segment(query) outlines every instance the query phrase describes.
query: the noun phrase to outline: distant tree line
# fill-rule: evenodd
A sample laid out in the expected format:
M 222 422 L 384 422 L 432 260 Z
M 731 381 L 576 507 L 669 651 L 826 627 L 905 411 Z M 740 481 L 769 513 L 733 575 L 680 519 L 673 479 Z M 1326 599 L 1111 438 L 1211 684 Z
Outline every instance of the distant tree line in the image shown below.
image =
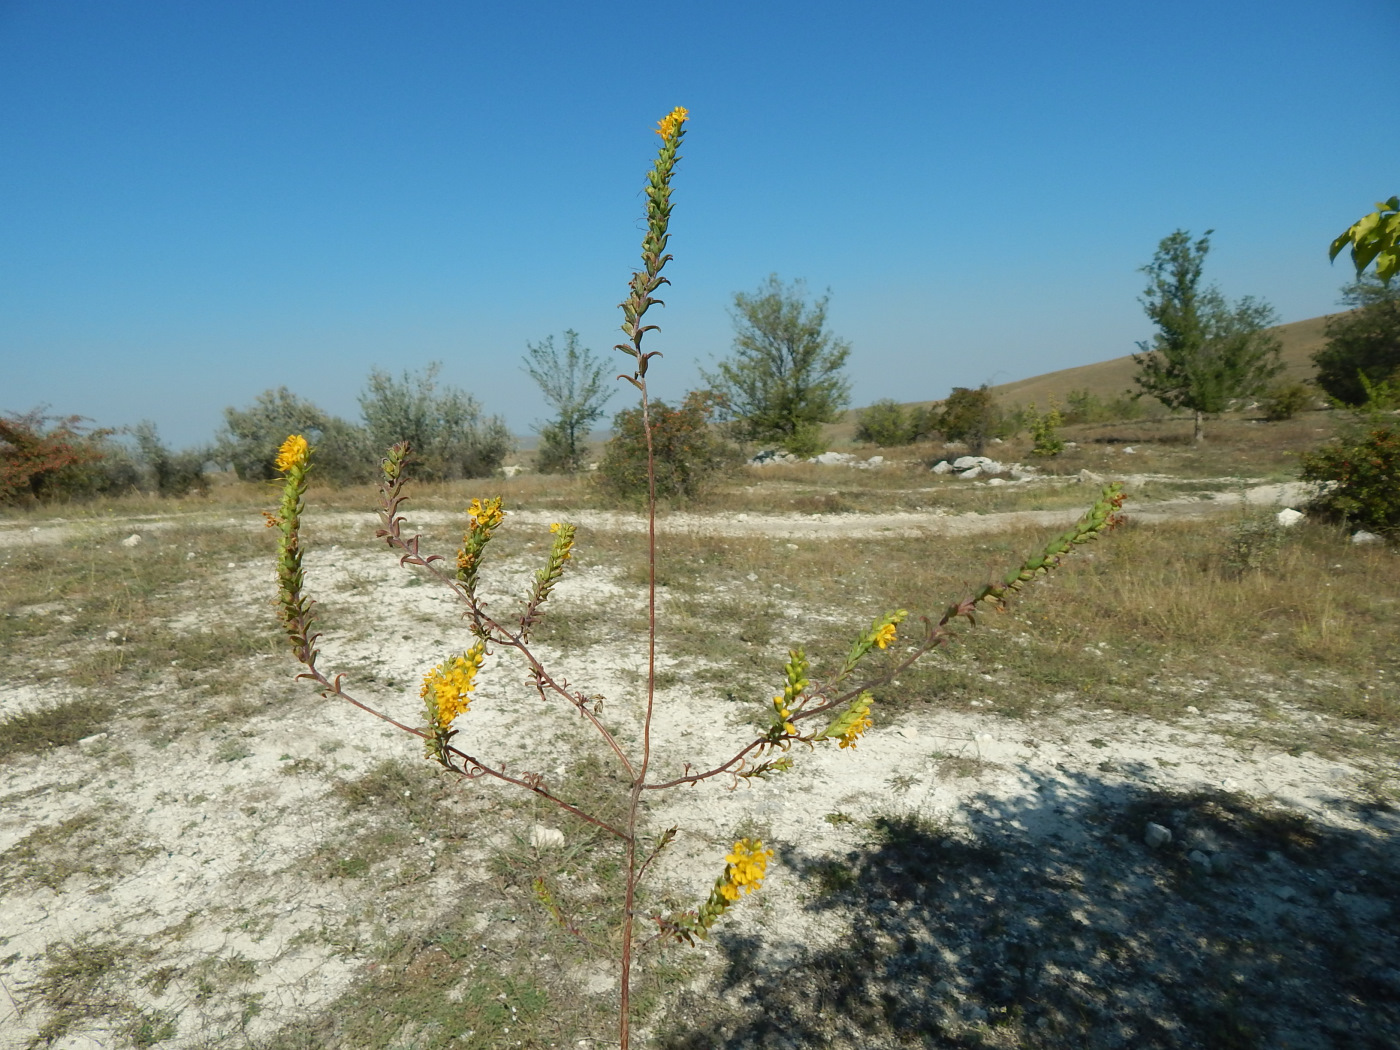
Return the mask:
M 336 417 L 284 387 L 262 392 L 247 408 L 225 408 L 223 426 L 212 444 L 174 452 L 164 444 L 152 422 L 121 430 L 89 427 L 80 416 L 51 416 L 43 407 L 24 413 L 0 414 L 0 503 L 92 498 L 138 492 L 176 497 L 207 487 L 209 472 L 229 467 L 243 480 L 266 480 L 278 476 L 274 464 L 279 446 L 290 433 L 304 434 L 317 448 L 316 477 L 336 486 L 372 481 L 384 450 L 401 439 L 411 442 L 416 475 L 426 480 L 449 480 L 490 475 L 499 469 L 513 442 L 501 417 L 484 415 L 478 402 L 462 390 L 438 383 L 439 364 L 397 376 L 374 369 L 360 397 L 361 422 L 352 422 Z

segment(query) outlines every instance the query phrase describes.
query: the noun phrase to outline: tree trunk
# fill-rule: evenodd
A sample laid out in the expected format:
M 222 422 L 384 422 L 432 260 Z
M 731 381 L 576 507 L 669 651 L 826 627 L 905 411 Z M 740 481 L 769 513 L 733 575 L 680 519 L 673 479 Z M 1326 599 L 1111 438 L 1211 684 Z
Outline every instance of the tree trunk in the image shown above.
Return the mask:
M 1203 429 L 1203 412 L 1197 409 L 1194 414 L 1194 428 L 1193 441 L 1198 445 L 1204 442 Z

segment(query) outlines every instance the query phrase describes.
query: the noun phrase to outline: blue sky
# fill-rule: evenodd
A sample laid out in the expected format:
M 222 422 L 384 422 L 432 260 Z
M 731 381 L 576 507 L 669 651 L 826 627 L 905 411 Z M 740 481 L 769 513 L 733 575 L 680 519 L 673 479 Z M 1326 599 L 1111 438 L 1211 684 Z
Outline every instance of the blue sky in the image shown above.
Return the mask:
M 348 418 L 370 367 L 419 369 L 431 361 L 522 434 L 548 410 L 518 364 L 526 344 L 573 327 L 596 352 L 610 352 L 641 235 L 642 180 L 658 140 L 649 129 L 675 104 L 693 115 L 675 187 L 671 277 L 652 377 L 659 396 L 679 397 L 731 343 L 731 297 L 775 273 L 831 292 L 830 329 L 850 341 L 855 403 L 942 397 L 953 386 L 997 382 L 1123 355 L 1152 333 L 1137 301 L 1156 242 L 1176 228 L 1216 231 L 1206 273 L 1230 296 L 1262 296 L 1286 322 L 1332 311 L 1347 269 L 1327 262 L 1327 242 L 1375 201 L 1400 191 L 1400 137 L 1394 135 L 1400 7 L 1394 0 L 1099 2 L 630 3 L 442 3 L 0 0 L 0 411 L 47 405 L 115 426 L 151 418 L 174 446 L 212 439 L 224 409 L 281 384 Z

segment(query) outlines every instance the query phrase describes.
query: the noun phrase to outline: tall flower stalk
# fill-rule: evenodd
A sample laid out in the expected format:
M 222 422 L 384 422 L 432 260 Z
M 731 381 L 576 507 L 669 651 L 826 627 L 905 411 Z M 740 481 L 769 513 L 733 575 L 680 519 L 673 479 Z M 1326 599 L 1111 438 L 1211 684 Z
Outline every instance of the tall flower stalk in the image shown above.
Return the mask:
M 461 602 L 475 643 L 429 667 L 423 679 L 424 726 L 405 725 L 354 697 L 344 688 L 344 676 L 320 670 L 313 602 L 306 593 L 301 525 L 313 451 L 302 436 L 289 436 L 277 459 L 283 475 L 281 506 L 267 521 L 278 530 L 278 612 L 302 673 L 324 696 L 339 698 L 422 740 L 426 756 L 465 779 L 491 779 L 531 792 L 620 842 L 626 858 L 620 925 L 618 1030 L 622 1050 L 630 1046 L 632 960 L 638 948 L 667 938 L 688 943 L 705 936 L 730 908 L 762 886 L 773 852 L 747 837 L 734 843 L 708 897 L 689 911 L 646 915 L 638 906 L 638 890 L 650 865 L 675 838 L 678 828 L 667 829 L 643 850 L 640 836 L 644 794 L 726 777 L 730 783 L 778 775 L 793 767 L 793 744 L 851 749 L 875 726 L 874 691 L 933 648 L 948 643 L 958 619 L 973 620 L 980 605 L 1002 606 L 1015 590 L 1054 567 L 1077 546 L 1095 539 L 1115 523 L 1123 494 L 1111 485 L 1079 523 L 1002 579 L 947 607 L 939 621 L 919 617 L 921 629 L 901 638 L 909 613 L 898 609 L 879 617 L 857 636 L 828 679 L 814 677 L 804 651 L 795 648 L 781 665 L 782 690 L 773 696 L 766 727 L 716 766 L 660 781 L 651 778 L 657 647 L 655 463 L 647 382 L 649 362 L 660 354 L 642 349 L 644 337 L 658 327 L 644 321 L 663 284 L 672 209 L 671 184 L 689 113 L 676 107 L 659 122 L 660 147 L 646 183 L 647 228 L 642 243 L 641 266 L 631 277 L 628 298 L 621 304 L 627 341 L 616 348 L 632 358 L 632 372 L 620 376 L 638 389 L 648 448 L 648 601 L 647 668 L 640 748 L 629 750 L 602 716 L 598 696 L 587 694 L 550 669 L 532 646 L 531 632 L 546 615 L 552 593 L 572 562 L 578 532 L 571 522 L 554 523 L 549 553 L 533 578 L 516 617 L 497 617 L 480 593 L 482 567 L 507 514 L 499 498 L 470 502 L 463 539 L 450 570 L 441 556 L 420 552 L 420 537 L 404 534 L 403 504 L 411 449 L 402 443 L 389 449 L 381 467 L 378 538 L 386 542 L 406 565 L 422 569 Z M 524 663 L 530 684 L 542 700 L 563 704 L 590 725 L 623 771 L 629 790 L 624 816 L 615 823 L 558 794 L 542 773 L 513 770 L 459 747 L 456 724 L 468 716 L 479 681 L 508 652 Z M 541 903 L 563 926 L 578 932 L 542 878 L 534 886 Z M 861 677 L 868 655 L 899 646 L 904 650 L 871 677 Z M 639 914 L 654 930 L 643 939 L 636 927 Z

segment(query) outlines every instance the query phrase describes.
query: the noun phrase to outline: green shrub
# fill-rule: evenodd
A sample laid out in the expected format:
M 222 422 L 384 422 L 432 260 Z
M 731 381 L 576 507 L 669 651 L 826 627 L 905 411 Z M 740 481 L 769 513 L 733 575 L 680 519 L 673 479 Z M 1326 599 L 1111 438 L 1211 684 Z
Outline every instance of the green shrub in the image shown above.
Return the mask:
M 1299 412 L 1306 410 L 1314 402 L 1315 394 L 1306 384 L 1298 382 L 1277 385 L 1267 392 L 1260 403 L 1267 421 L 1281 421 L 1290 419 Z
M 1400 424 L 1374 415 L 1364 419 L 1335 442 L 1302 456 L 1302 476 L 1303 480 L 1330 483 L 1313 503 L 1314 508 L 1335 519 L 1395 539 L 1400 538 Z
M 897 402 L 891 399 L 884 399 L 876 402 L 860 412 L 855 433 L 856 440 L 882 447 L 890 447 L 910 444 L 919 439 L 920 431 L 926 422 L 927 414 L 921 409 L 906 410 Z
M 1155 399 L 1136 398 L 1126 393 L 1107 401 L 1084 388 L 1068 392 L 1062 416 L 1065 424 L 1088 424 L 1106 422 L 1119 422 L 1139 419 L 1148 414 L 1148 403 L 1155 403 Z
M 1222 565 L 1228 575 L 1238 576 L 1250 571 L 1262 569 L 1271 562 L 1281 547 L 1284 539 L 1284 528 L 1274 513 L 1243 518 L 1231 527 L 1221 558 Z
M 719 438 L 710 427 L 716 400 L 710 392 L 691 392 L 675 410 L 660 401 L 652 401 L 650 410 L 656 472 L 656 495 L 663 498 L 692 498 L 702 493 L 708 485 L 737 467 L 740 457 L 736 448 Z M 599 469 L 600 484 L 614 495 L 630 499 L 647 496 L 647 447 L 641 407 L 621 411 L 613 420 L 614 437 L 608 442 Z

